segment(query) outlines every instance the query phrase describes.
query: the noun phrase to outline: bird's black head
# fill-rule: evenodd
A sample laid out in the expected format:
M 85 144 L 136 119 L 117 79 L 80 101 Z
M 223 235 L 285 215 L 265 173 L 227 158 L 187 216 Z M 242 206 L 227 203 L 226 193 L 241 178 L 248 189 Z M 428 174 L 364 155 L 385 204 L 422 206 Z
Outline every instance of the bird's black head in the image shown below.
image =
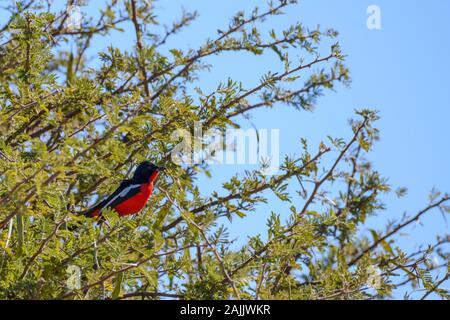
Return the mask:
M 134 175 L 132 180 L 137 183 L 144 183 L 153 182 L 161 171 L 165 170 L 164 169 L 163 167 L 156 166 L 156 165 L 148 161 L 143 161 L 137 168 Z

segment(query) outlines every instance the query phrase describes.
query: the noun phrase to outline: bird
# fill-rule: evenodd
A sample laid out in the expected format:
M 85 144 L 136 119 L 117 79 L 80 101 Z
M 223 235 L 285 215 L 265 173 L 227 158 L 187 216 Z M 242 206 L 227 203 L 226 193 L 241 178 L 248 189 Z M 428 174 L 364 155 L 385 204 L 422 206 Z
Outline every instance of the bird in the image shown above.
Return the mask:
M 121 217 L 137 214 L 144 208 L 152 194 L 155 182 L 160 172 L 164 171 L 165 167 L 158 166 L 149 161 L 143 161 L 137 168 L 131 180 L 123 180 L 118 188 L 108 197 L 94 206 L 79 214 L 86 217 L 102 219 L 102 211 L 108 208 L 112 209 Z

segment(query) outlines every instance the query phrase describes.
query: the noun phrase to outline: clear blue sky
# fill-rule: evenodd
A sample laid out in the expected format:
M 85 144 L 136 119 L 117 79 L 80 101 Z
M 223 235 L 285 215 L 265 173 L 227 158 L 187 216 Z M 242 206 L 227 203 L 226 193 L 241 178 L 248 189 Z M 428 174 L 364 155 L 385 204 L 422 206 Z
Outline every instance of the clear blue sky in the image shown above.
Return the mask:
M 378 170 L 387 177 L 392 187 L 407 186 L 410 192 L 404 199 L 397 199 L 394 195 L 385 199 L 389 209 L 379 217 L 372 219 L 371 227 L 381 228 L 389 219 L 400 218 L 405 211 L 412 214 L 427 204 L 427 195 L 433 187 L 450 192 L 450 58 L 450 18 L 450 2 L 441 0 L 422 1 L 305 0 L 282 16 L 266 21 L 273 27 L 282 27 L 300 21 L 309 27 L 320 26 L 336 28 L 340 33 L 339 41 L 344 52 L 348 55 L 347 64 L 350 68 L 353 82 L 350 88 L 343 87 L 320 98 L 316 111 L 312 113 L 300 112 L 286 108 L 276 110 L 262 110 L 255 112 L 251 122 L 259 128 L 280 128 L 281 152 L 289 154 L 299 151 L 299 137 L 308 137 L 312 143 L 325 139 L 326 135 L 349 137 L 347 119 L 352 118 L 354 108 L 370 107 L 380 110 L 381 120 L 377 123 L 382 135 L 369 157 Z M 160 4 L 168 14 L 182 4 L 189 9 L 198 9 L 201 18 L 173 45 L 185 43 L 194 46 L 212 34 L 217 28 L 227 25 L 227 18 L 236 11 L 245 7 L 249 10 L 263 1 L 168 1 Z M 231 56 L 211 59 L 215 69 L 203 79 L 203 83 L 212 87 L 229 76 L 250 85 L 256 83 L 262 74 L 272 69 L 276 58 L 271 54 L 257 59 L 251 56 L 234 60 Z M 401 243 L 412 250 L 420 243 L 432 242 L 437 233 L 448 233 L 449 227 L 439 212 L 435 211 L 421 221 L 425 226 L 416 225 L 408 230 L 409 235 Z M 231 234 L 242 239 L 244 234 L 255 234 L 265 226 L 266 218 L 271 210 L 281 213 L 283 207 L 273 195 L 269 205 L 261 206 L 254 214 L 230 227 Z M 368 30 L 366 26 L 366 9 L 371 3 L 381 7 L 382 29 L 378 31 Z M 208 190 L 218 185 L 213 181 L 220 181 L 233 174 L 236 168 L 224 168 L 216 167 L 214 180 L 201 180 L 202 185 Z M 244 120 L 243 127 L 251 127 Z
M 288 10 L 286 15 L 269 19 L 266 24 L 278 29 L 299 21 L 312 28 L 319 24 L 324 28 L 331 27 L 340 31 L 339 41 L 344 52 L 348 55 L 347 64 L 350 68 L 353 82 L 350 88 L 341 87 L 319 99 L 317 109 L 312 113 L 300 112 L 287 108 L 275 110 L 261 110 L 253 113 L 252 122 L 259 128 L 280 128 L 281 154 L 299 153 L 299 137 L 307 137 L 313 143 L 324 139 L 327 135 L 349 137 L 351 133 L 347 125 L 347 120 L 352 117 L 354 109 L 368 107 L 380 110 L 381 120 L 376 124 L 381 132 L 381 139 L 368 157 L 394 188 L 402 186 L 408 187 L 409 193 L 404 199 L 398 199 L 394 196 L 386 198 L 389 209 L 378 219 L 374 219 L 374 225 L 381 227 L 388 219 L 399 218 L 406 211 L 412 214 L 427 204 L 429 191 L 434 187 L 444 191 L 450 191 L 450 125 L 450 79 L 450 38 L 447 34 L 450 30 L 450 2 L 441 0 L 423 1 L 374 1 L 352 0 L 341 1 L 319 0 L 306 0 Z M 171 1 L 159 2 L 160 15 L 164 20 L 179 13 L 181 5 L 190 10 L 198 9 L 200 16 L 197 21 L 169 45 L 195 47 L 205 39 L 213 36 L 217 28 L 225 28 L 230 16 L 240 9 L 250 10 L 255 5 L 264 5 L 263 1 Z M 213 70 L 202 79 L 201 84 L 212 89 L 220 82 L 230 77 L 241 81 L 249 86 L 258 82 L 261 75 L 277 66 L 276 57 L 270 54 L 257 58 L 245 55 L 236 60 L 234 54 L 211 59 Z M 422 219 L 426 227 L 413 226 L 409 237 L 403 242 L 413 249 L 416 244 L 434 240 L 434 234 L 448 232 L 449 228 L 439 212 L 434 212 L 430 217 Z M 278 201 L 271 196 L 272 201 L 231 228 L 231 233 L 242 240 L 243 234 L 255 234 L 265 226 L 266 218 L 270 211 L 279 209 Z M 215 166 L 215 179 L 201 179 L 201 186 L 206 191 L 217 188 L 217 184 L 243 168 Z M 366 9 L 371 3 L 381 7 L 382 30 L 368 30 L 366 26 Z M 241 121 L 243 127 L 251 128 L 249 122 Z
M 348 55 L 347 65 L 350 69 L 353 82 L 350 88 L 338 87 L 337 92 L 329 92 L 318 100 L 317 109 L 312 113 L 300 112 L 285 107 L 276 110 L 261 110 L 253 113 L 252 123 L 259 128 L 280 128 L 281 154 L 300 153 L 299 139 L 303 137 L 309 138 L 311 146 L 330 135 L 347 138 L 351 135 L 346 121 L 353 116 L 353 109 L 368 107 L 380 110 L 381 119 L 377 124 L 381 132 L 381 139 L 369 156 L 378 170 L 387 177 L 393 187 L 405 186 L 410 190 L 406 198 L 386 197 L 388 209 L 381 217 L 372 219 L 371 227 L 381 228 L 388 219 L 400 218 L 405 211 L 412 214 L 427 205 L 427 195 L 433 187 L 450 192 L 450 103 L 450 36 L 450 2 L 443 0 L 390 1 L 384 0 L 348 0 L 342 1 L 320 0 L 303 0 L 296 6 L 289 8 L 286 15 L 268 19 L 266 27 L 280 29 L 299 21 L 312 28 L 319 24 L 325 28 L 332 27 L 340 32 L 339 41 L 344 52 Z M 156 3 L 156 12 L 162 21 L 168 23 L 180 14 L 182 7 L 199 12 L 200 16 L 191 26 L 167 44 L 167 49 L 197 47 L 206 39 L 215 35 L 218 28 L 226 28 L 230 17 L 239 10 L 249 11 L 255 6 L 265 7 L 265 1 L 164 0 Z M 248 87 L 257 83 L 265 71 L 277 69 L 279 65 L 273 53 L 259 57 L 228 54 L 208 60 L 214 66 L 211 72 L 203 76 L 200 83 L 201 87 L 212 89 L 229 77 L 242 82 Z M 260 206 L 257 211 L 241 221 L 235 220 L 230 230 L 232 236 L 237 237 L 243 242 L 247 234 L 256 234 L 265 227 L 267 217 L 271 210 L 283 213 L 284 207 L 269 192 L 270 204 Z M 412 250 L 417 244 L 431 242 L 436 234 L 448 232 L 449 228 L 440 213 L 436 211 L 422 220 L 424 226 L 416 225 L 409 229 L 409 236 L 401 242 Z M 213 167 L 214 179 L 202 178 L 199 182 L 205 194 L 219 187 L 221 182 L 247 167 L 222 166 Z M 371 3 L 381 7 L 382 29 L 373 31 L 366 29 L 366 9 Z M 95 42 L 98 49 L 105 48 L 110 42 L 120 48 L 130 50 L 134 37 L 116 33 L 106 42 Z M 251 128 L 250 123 L 244 120 L 242 124 L 244 128 Z M 94 1 L 96 7 L 105 1 Z

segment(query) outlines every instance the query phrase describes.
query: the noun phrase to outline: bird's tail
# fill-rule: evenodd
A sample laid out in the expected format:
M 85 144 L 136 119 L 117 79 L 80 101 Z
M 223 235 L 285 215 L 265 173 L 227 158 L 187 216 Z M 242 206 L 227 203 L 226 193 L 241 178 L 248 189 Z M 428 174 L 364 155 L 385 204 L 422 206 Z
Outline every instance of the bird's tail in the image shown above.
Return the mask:
M 85 216 L 83 217 L 93 218 L 99 215 L 99 208 L 95 207 L 93 207 L 78 213 L 79 216 Z

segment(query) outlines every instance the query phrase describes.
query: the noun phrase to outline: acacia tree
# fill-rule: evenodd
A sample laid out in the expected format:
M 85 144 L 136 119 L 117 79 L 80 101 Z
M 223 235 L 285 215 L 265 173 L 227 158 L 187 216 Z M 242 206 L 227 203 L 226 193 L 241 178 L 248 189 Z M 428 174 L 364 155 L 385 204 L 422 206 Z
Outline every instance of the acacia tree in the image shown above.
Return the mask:
M 290 106 L 302 112 L 312 110 L 319 96 L 339 83 L 349 83 L 349 74 L 338 44 L 325 45 L 339 35 L 334 30 L 310 29 L 298 23 L 285 30 L 274 30 L 265 35 L 257 31 L 260 24 L 295 4 L 295 0 L 274 1 L 249 13 L 239 12 L 220 30 L 200 47 L 191 49 L 167 48 L 165 44 L 198 16 L 185 11 L 179 20 L 157 33 L 158 20 L 150 1 L 130 0 L 122 1 L 112 0 L 96 15 L 85 17 L 77 28 L 69 27 L 70 12 L 55 10 L 51 1 L 21 0 L 9 5 L 10 19 L 0 26 L 0 204 L 0 299 L 129 299 L 133 298 L 252 299 L 367 299 L 392 297 L 392 291 L 401 288 L 418 290 L 424 299 L 434 293 L 448 299 L 448 291 L 441 288 L 448 278 L 449 253 L 444 249 L 450 238 L 445 235 L 415 252 L 407 252 L 396 244 L 402 231 L 423 216 L 438 210 L 449 213 L 448 196 L 434 191 L 423 210 L 387 225 L 386 229 L 364 234 L 367 218 L 387 209 L 380 198 L 392 189 L 366 158 L 379 133 L 373 125 L 378 113 L 368 110 L 357 111 L 345 138 L 325 138 L 319 146 L 309 146 L 303 138 L 298 157 L 286 157 L 279 175 L 270 177 L 257 170 L 230 177 L 219 191 L 206 195 L 200 193 L 195 178 L 210 171 L 208 164 L 178 165 L 171 161 L 170 153 L 179 141 L 171 133 L 178 129 L 192 130 L 195 122 L 201 122 L 204 130 L 238 127 L 239 118 L 256 109 Z M 98 198 L 108 194 L 145 158 L 168 167 L 147 207 L 136 217 L 119 219 L 113 212 L 104 212 L 109 225 L 97 226 L 93 220 L 76 215 Z M 248 87 L 234 80 L 218 84 L 215 91 L 191 90 L 208 69 L 206 59 L 229 51 L 248 52 L 257 57 L 268 51 L 274 51 L 285 67 L 281 70 L 269 70 L 256 87 Z M 271 192 L 291 207 L 289 212 L 273 212 L 267 223 L 267 227 L 238 250 L 232 247 L 221 218 L 226 217 L 232 222 L 246 215 L 251 218 Z M 133 35 L 136 44 L 125 52 L 112 45 L 105 51 L 92 53 L 92 42 L 123 28 L 127 36 Z M 429 261 L 430 254 L 439 255 L 445 263 L 437 266 Z M 292 180 L 298 188 L 297 193 L 288 192 L 287 186 Z M 432 271 L 443 268 L 447 275 L 435 278 Z M 300 60 L 289 58 L 292 50 L 304 58 Z

